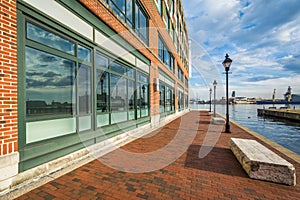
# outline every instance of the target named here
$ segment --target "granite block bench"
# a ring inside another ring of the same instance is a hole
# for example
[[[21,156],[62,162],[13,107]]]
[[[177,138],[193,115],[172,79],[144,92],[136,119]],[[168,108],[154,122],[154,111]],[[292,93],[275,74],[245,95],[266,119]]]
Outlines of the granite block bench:
[[[296,185],[296,178],[295,169],[293,165],[261,144],[254,140],[234,138],[231,138],[229,143],[231,151],[232,151],[250,178],[269,181],[289,185]]]

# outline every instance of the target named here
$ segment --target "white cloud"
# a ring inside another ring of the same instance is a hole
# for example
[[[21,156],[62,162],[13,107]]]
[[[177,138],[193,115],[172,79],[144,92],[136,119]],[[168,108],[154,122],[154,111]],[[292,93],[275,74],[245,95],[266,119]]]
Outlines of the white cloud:
[[[300,62],[300,1],[294,0],[261,1],[257,0],[226,0],[184,0],[185,15],[187,18],[189,37],[193,40],[192,45],[192,64],[195,69],[193,73],[199,73],[198,77],[202,77],[201,82],[208,87],[215,78],[221,85],[224,81],[223,68],[221,64],[224,58],[225,53],[228,53],[233,60],[230,77],[230,85],[231,89],[237,90],[237,94],[242,93],[246,96],[258,96],[269,97],[274,87],[278,88],[278,92],[285,92],[286,88],[291,84],[294,92],[300,92],[299,76],[300,72],[299,66]],[[191,82],[197,82],[197,79],[192,79]],[[207,88],[202,91],[207,94]],[[199,93],[202,89],[196,88]]]

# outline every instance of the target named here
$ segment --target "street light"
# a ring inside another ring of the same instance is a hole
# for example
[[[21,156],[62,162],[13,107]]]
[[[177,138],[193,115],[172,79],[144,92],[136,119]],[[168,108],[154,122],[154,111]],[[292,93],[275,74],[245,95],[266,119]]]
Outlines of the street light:
[[[213,117],[216,117],[216,89],[217,83],[215,79],[213,83],[214,89],[214,112]]]
[[[210,98],[210,102],[209,100],[210,105],[209,112],[211,112],[211,98],[212,92],[212,88],[209,89]]]
[[[228,54],[226,54],[225,59],[222,63],[225,69],[226,75],[226,118],[225,133],[230,133],[231,131],[230,132],[229,116],[229,108],[228,91],[228,72],[230,68],[230,66],[232,62],[233,61],[229,58]]]

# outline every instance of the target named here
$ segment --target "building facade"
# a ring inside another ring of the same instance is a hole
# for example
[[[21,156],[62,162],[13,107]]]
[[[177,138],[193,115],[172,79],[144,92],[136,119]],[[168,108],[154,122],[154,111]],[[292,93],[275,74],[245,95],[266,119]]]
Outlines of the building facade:
[[[0,112],[0,194],[21,183],[62,166],[70,159],[76,160],[88,153],[83,150],[88,146],[95,146],[99,149],[122,140],[124,144],[129,141],[126,133],[150,130],[164,124],[188,111],[188,90],[189,56],[188,35],[181,0],[49,0],[45,1],[33,0],[0,0],[0,7]]]

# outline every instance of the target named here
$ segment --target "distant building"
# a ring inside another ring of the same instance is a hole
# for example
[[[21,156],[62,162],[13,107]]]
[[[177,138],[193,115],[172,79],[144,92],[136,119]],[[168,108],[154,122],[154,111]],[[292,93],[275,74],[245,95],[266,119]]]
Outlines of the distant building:
[[[188,34],[181,0],[154,0],[150,1],[136,0],[50,0],[46,1],[28,0],[11,0],[9,1],[0,1],[1,36],[0,45],[0,110],[0,193],[26,180],[17,175],[21,173],[34,178],[54,166],[59,167],[61,163],[50,165],[65,156],[74,159],[73,155],[82,155],[85,145],[96,145],[108,138],[126,138],[126,131],[138,131],[157,126],[165,121],[176,118],[188,111],[188,79],[189,53]],[[127,127],[123,131],[120,127]]]

